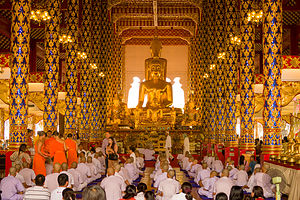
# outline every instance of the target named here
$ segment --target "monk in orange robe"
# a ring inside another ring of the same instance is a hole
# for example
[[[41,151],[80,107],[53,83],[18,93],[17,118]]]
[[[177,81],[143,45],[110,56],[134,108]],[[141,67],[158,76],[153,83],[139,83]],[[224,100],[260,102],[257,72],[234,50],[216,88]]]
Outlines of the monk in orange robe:
[[[57,163],[61,164],[67,161],[65,153],[67,149],[66,148],[65,141],[60,137],[58,132],[56,131],[54,131],[53,136],[54,136],[54,140],[51,141],[49,145],[50,155],[54,158],[53,160],[53,164]]]
[[[77,152],[78,149],[76,141],[75,142],[72,138],[72,134],[68,134],[67,136],[67,140],[66,138],[65,142],[68,152],[68,162],[69,168],[71,168],[71,164],[74,162],[78,163]]]
[[[47,131],[47,133],[44,144],[44,151],[48,153],[50,153],[50,143],[54,140],[55,140],[53,136],[52,137],[52,132],[51,131]]]
[[[35,145],[35,153],[33,161],[33,169],[36,175],[41,174],[45,176],[46,176],[45,159],[46,158],[50,155],[45,152],[43,152],[44,141],[45,139],[45,133],[42,131],[40,131],[38,132],[39,138]]]

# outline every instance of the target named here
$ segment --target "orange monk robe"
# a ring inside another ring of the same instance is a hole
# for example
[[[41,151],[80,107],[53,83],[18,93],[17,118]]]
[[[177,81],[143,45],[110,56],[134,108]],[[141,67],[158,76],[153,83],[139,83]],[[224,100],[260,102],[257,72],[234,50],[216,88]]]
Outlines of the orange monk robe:
[[[57,163],[61,164],[65,162],[67,162],[65,153],[64,144],[64,143],[59,142],[55,139],[56,140],[51,141],[50,146],[50,154],[52,153],[54,156],[53,164]]]
[[[50,154],[51,158],[52,157],[54,156],[54,152],[52,149],[52,152],[50,146],[51,142],[52,142],[56,139],[53,137],[49,137],[51,138],[46,139],[44,143],[44,151]]]
[[[74,162],[78,162],[76,147],[77,146],[75,141],[71,139],[67,138],[65,141],[66,146],[68,150],[68,164],[70,168],[72,166],[70,165]]]
[[[45,176],[46,176],[45,159],[43,156],[38,153],[38,142],[36,142],[35,145],[35,153],[33,161],[33,169],[36,175],[41,174]],[[44,148],[44,145],[42,145],[41,150]]]

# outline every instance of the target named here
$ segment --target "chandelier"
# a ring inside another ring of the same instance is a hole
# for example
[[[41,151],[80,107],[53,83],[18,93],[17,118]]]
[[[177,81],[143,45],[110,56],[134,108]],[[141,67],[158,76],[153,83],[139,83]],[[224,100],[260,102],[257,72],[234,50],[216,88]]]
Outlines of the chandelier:
[[[203,76],[204,80],[205,79],[209,78],[209,76],[206,72]]]
[[[248,15],[247,19],[250,23],[250,21],[257,23],[259,23],[261,20],[263,16],[263,11],[261,10],[255,10],[250,12],[246,15]]]
[[[217,58],[220,59],[225,59],[226,52],[220,52],[222,53],[218,53]]]
[[[59,38],[59,42],[64,44],[73,42],[73,41],[70,35],[63,34],[63,36],[62,34]]]
[[[99,75],[101,78],[105,77],[105,74],[102,72],[100,72]]]
[[[97,65],[94,63],[90,63],[91,69],[97,69]]]
[[[241,39],[237,36],[231,36],[230,38],[231,44],[238,45],[242,44],[241,43]]]
[[[215,64],[211,64],[210,66],[210,70],[214,70],[216,65]]]
[[[30,19],[31,19],[39,23],[39,25],[40,27],[40,23],[43,21],[46,22],[44,21],[50,20],[51,17],[50,16],[48,12],[49,11],[43,10],[38,9],[36,10],[32,10],[31,12]]]
[[[85,52],[79,52],[81,51],[77,52],[77,55],[78,59],[83,59],[83,60],[87,58],[87,56]]]

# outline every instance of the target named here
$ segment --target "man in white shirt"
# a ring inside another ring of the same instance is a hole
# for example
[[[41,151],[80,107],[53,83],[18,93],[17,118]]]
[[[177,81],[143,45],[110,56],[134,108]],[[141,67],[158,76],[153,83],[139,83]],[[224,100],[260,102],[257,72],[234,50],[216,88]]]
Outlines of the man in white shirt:
[[[26,162],[24,162],[23,165],[23,170],[22,168],[19,172],[19,176],[20,174],[24,179],[25,182],[28,187],[29,185],[29,187],[34,185],[33,180],[34,180],[36,176],[33,170],[29,168],[29,164]]]
[[[129,153],[131,158],[133,158],[133,163],[136,167],[136,156],[135,152],[136,148],[132,146],[130,146],[129,149]]]
[[[75,162],[73,162],[70,169],[68,169],[68,173],[72,174],[74,181],[74,191],[81,191],[84,187],[88,186],[87,185],[86,181],[85,183],[80,172],[76,170],[77,166],[77,163]]]
[[[119,172],[122,177],[124,177],[124,179],[128,181],[129,184],[132,184],[132,179],[130,178],[128,170],[125,168],[123,163],[120,163],[121,168]]]
[[[221,173],[224,168],[224,166],[221,160],[220,161],[217,155],[215,158],[215,159],[212,164],[212,169],[215,170],[219,175]]]
[[[49,200],[50,198],[50,193],[48,189],[43,187],[44,185],[45,180],[45,176],[40,174],[35,177],[35,182],[36,186],[31,187],[27,189],[26,190],[24,196],[24,200]]]
[[[205,179],[202,183],[203,187],[199,188],[198,193],[200,194],[198,195],[203,195],[209,198],[213,198],[213,188],[215,183],[219,178],[215,176],[217,176],[217,172],[215,171],[211,171],[210,176],[210,177]]]
[[[114,175],[121,178],[123,180],[126,185],[130,185],[129,181],[125,178],[128,178],[126,177],[121,173],[120,174],[121,166],[117,163],[115,163],[113,167],[115,171],[115,174]]]
[[[99,153],[95,153],[94,158],[92,158],[92,161],[95,166],[96,166],[97,172],[97,173],[101,174],[99,173],[103,173],[104,175],[105,171],[105,166],[101,164],[101,161],[99,159]],[[103,163],[105,164],[105,159]]]
[[[229,178],[230,178],[234,181],[235,174],[239,171],[238,169],[233,166],[235,165],[228,165],[227,168],[229,171]]]
[[[69,183],[68,188],[73,188],[74,186],[74,180],[73,175],[68,172],[68,164],[66,163],[62,163],[61,167],[61,171],[60,174],[64,173],[65,174],[68,176],[68,181]]]
[[[22,192],[23,193],[25,189],[21,182],[15,177],[16,175],[16,169],[15,167],[11,167],[9,170],[9,175],[1,180],[0,187],[0,191],[2,191],[1,196],[1,197],[3,200],[7,199],[20,200],[24,199],[23,198]]]
[[[91,181],[93,181],[101,177],[101,176],[100,172],[99,174],[97,169],[96,166],[93,164],[92,159],[94,159],[90,156],[88,156],[86,166],[90,168],[91,174]]]
[[[194,159],[194,160],[191,165],[191,168],[188,173],[190,177],[195,178],[199,170],[202,170],[202,167],[199,163],[198,165],[198,160]]]
[[[136,167],[135,165],[134,167],[133,158],[131,157],[126,160],[125,169],[127,169],[128,173],[129,173],[129,177],[134,181],[135,180],[139,177],[139,174]]]
[[[171,159],[172,161],[174,158],[170,152],[171,152],[172,144],[171,136],[170,135],[168,130],[166,133],[167,134],[165,147],[166,155],[167,160]]]
[[[61,165],[59,163],[55,163],[53,167],[53,173],[46,176],[45,183],[45,187],[51,192],[59,186],[58,183],[57,179],[61,170]]]
[[[16,178],[23,184],[25,188],[29,187],[31,186],[27,186],[25,180],[23,176],[19,174],[19,172],[21,169],[21,165],[19,164],[15,164],[14,166],[16,170],[16,174],[15,178]]]
[[[86,158],[84,157],[82,157],[79,164],[78,164],[76,169],[80,174],[81,172],[81,176],[84,182],[88,184],[90,180],[91,176],[91,172],[89,167],[87,167],[85,163],[86,163]]]
[[[221,178],[215,182],[213,192],[214,190],[213,194],[214,196],[219,193],[223,192],[224,193],[229,197],[231,189],[234,184],[232,180],[227,176],[229,176],[229,172],[228,169],[224,169],[222,172]]]
[[[269,170],[269,166],[268,164],[264,164],[262,168],[261,172],[256,173],[254,177],[257,185],[258,186],[262,187],[262,188],[264,192],[264,197],[266,198],[270,198],[275,196],[275,185],[272,184],[271,181],[272,180],[270,176],[267,174],[268,168]]]
[[[209,153],[208,155],[207,162],[206,162],[208,166],[208,168],[212,168],[213,161],[216,159],[211,155],[213,154]]]
[[[185,156],[182,160],[182,168],[183,170],[187,170],[188,167],[190,163],[189,160],[191,156],[192,155],[189,155],[188,151]]]
[[[125,191],[126,187],[125,189],[126,186],[120,177],[118,177],[114,175],[115,173],[114,169],[110,168],[108,168],[107,171],[107,177],[103,179],[100,186],[105,190],[107,200],[118,200],[122,199],[122,192]]]
[[[160,182],[158,189],[160,197],[161,196],[162,196],[161,200],[170,200],[174,194],[179,193],[181,185],[180,184],[177,180],[174,180],[175,172],[174,170],[169,170],[167,173],[167,179],[164,180]]]
[[[155,157],[153,156],[155,153],[156,152],[152,149],[144,148],[146,149],[140,148],[139,147],[138,151],[143,154],[144,154],[145,158],[145,161],[150,161],[155,159]]]
[[[197,177],[196,175],[194,182],[195,180],[195,183],[197,183],[201,186],[202,183],[201,182],[205,180],[205,179],[210,177],[210,172],[211,172],[206,163],[203,163],[202,166],[202,170],[198,171]]]
[[[261,172],[261,168],[256,168],[253,173],[250,177],[248,181],[247,186],[244,187],[246,191],[246,192],[251,193],[253,189],[253,187],[257,185],[256,183],[255,176],[256,173]]]
[[[156,179],[154,179],[154,184],[152,185],[156,188],[158,188],[158,187],[160,183],[161,182],[166,179],[167,179],[167,173],[169,169],[169,165],[168,164],[164,164],[161,166],[162,172],[162,174],[158,175]]]
[[[247,185],[248,181],[248,175],[246,171],[245,172],[245,167],[244,165],[240,165],[239,168],[239,170],[234,176],[235,185],[243,187]]]
[[[58,187],[54,190],[51,192],[51,196],[50,200],[61,200],[62,198],[62,193],[64,189],[66,189],[69,183],[68,182],[68,175],[64,174],[61,174],[58,176],[58,180],[57,180],[59,187]]]
[[[138,169],[140,169],[144,168],[144,161],[143,154],[141,154],[141,153],[137,151],[136,153],[137,159],[136,157],[137,161],[137,165]]]

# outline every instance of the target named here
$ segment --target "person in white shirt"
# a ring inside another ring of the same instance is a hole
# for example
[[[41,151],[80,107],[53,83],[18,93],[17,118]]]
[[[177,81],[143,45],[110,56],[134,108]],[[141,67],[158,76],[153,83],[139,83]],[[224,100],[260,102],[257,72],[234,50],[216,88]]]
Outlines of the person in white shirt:
[[[215,170],[219,175],[221,173],[224,168],[224,166],[221,160],[220,161],[217,155],[215,158],[215,159],[212,164],[212,169]]]
[[[191,154],[190,156],[188,152],[186,152],[185,156],[182,160],[182,162],[181,166],[183,170],[186,170],[188,167],[190,163],[189,160],[191,156]]]
[[[129,149],[129,153],[131,158],[133,158],[133,162],[135,166],[136,164],[136,156],[135,152],[136,148],[132,146],[130,146]]]
[[[270,176],[267,174],[267,170],[268,172],[270,166],[268,164],[264,164],[262,168],[261,172],[256,173],[254,177],[257,185],[258,186],[262,187],[264,192],[264,197],[266,198],[270,198],[275,196],[275,185],[272,184],[271,181],[272,180]]]
[[[205,180],[205,179],[210,177],[210,172],[211,172],[206,163],[203,163],[202,166],[202,170],[198,171],[198,173],[194,180],[196,184],[197,183],[201,186],[202,183],[201,182]]]
[[[68,188],[73,188],[74,186],[74,180],[73,175],[68,172],[68,164],[66,163],[62,163],[61,167],[61,171],[60,174],[65,173],[68,177],[68,181],[69,183]]]
[[[185,133],[184,136],[184,151],[182,152],[189,152],[190,154],[190,148],[189,139],[187,135]]]
[[[166,155],[167,160],[171,159],[172,160],[174,159],[173,155],[169,152],[171,152],[172,144],[171,136],[170,135],[168,130],[166,133],[167,134],[165,147]]]
[[[144,154],[145,157],[145,161],[151,161],[155,159],[155,157],[153,156],[155,153],[155,152],[152,148],[148,148],[142,149],[144,148],[139,148],[138,151],[143,154]]]
[[[134,181],[135,180],[139,177],[139,174],[136,167],[133,162],[133,158],[131,157],[126,160],[125,169],[127,169],[128,173],[129,173],[129,177]]]
[[[115,174],[114,175],[121,178],[123,182],[127,185],[130,185],[129,182],[124,175],[120,173],[121,167],[118,163],[115,163],[113,167],[114,171],[115,169]]]
[[[16,170],[16,174],[15,178],[16,178],[22,183],[25,188],[30,187],[29,185],[28,187],[23,176],[19,174],[19,172],[21,169],[21,165],[19,164],[15,164],[14,166]]]
[[[185,169],[186,171],[190,171],[193,163],[195,159],[194,158],[191,154],[188,159],[188,162]]]
[[[29,164],[26,162],[24,162],[23,165],[23,170],[22,168],[19,172],[19,176],[20,174],[24,179],[25,182],[28,187],[29,185],[29,187],[34,185],[34,183],[33,182],[36,176],[33,170],[29,168]]]
[[[190,177],[195,178],[199,170],[202,170],[202,165],[198,164],[198,160],[194,159],[194,160],[191,165],[191,168],[188,173]]]
[[[173,170],[169,170],[167,173],[167,179],[164,180],[160,182],[158,189],[158,194],[162,197],[161,200],[169,200],[173,197],[172,196],[180,192],[180,187],[181,187],[179,182],[178,181],[174,179],[175,175],[175,171]]]
[[[91,174],[91,182],[97,179],[101,178],[101,174],[99,174],[97,169],[95,165],[93,164],[92,159],[94,159],[90,156],[88,156],[86,166],[90,168]]]
[[[69,183],[68,182],[68,175],[66,174],[60,174],[58,177],[57,181],[59,186],[60,187],[58,187],[51,192],[51,196],[50,200],[61,200],[62,198],[62,193],[64,189],[66,189]]]
[[[47,158],[45,162],[46,174],[47,175],[51,174],[53,170],[53,163],[52,163],[50,158]]]
[[[97,172],[97,173],[101,174],[99,173],[104,174],[105,172],[105,166],[101,164],[101,161],[99,159],[99,153],[95,153],[94,158],[92,158],[92,161],[95,166],[96,166]],[[105,165],[105,160],[104,163]]]
[[[235,175],[239,170],[238,169],[233,166],[235,165],[228,165],[227,168],[229,171],[229,179],[230,177],[233,181],[234,179]]]
[[[248,175],[246,171],[245,172],[245,167],[244,165],[240,165],[239,168],[239,170],[234,176],[235,185],[243,187],[247,185],[248,181]]]
[[[212,168],[212,165],[215,159],[212,155],[213,154],[209,153],[207,158],[207,162],[206,162],[208,166],[208,168]]]
[[[214,196],[219,193],[223,192],[224,193],[229,197],[231,189],[234,184],[232,180],[228,177],[229,175],[229,171],[228,169],[224,169],[222,172],[221,178],[216,181],[213,188],[213,194]]]
[[[171,199],[172,200],[195,200],[192,195],[191,192],[192,194],[192,187],[191,183],[187,182],[184,182],[181,187],[181,192],[178,194],[173,195]]]
[[[161,182],[166,179],[167,179],[167,173],[169,169],[169,165],[168,164],[164,164],[161,166],[162,172],[160,175],[159,174],[155,180],[154,178],[154,182],[153,186],[156,188],[158,188],[158,187],[160,183]]]
[[[73,176],[74,182],[74,188],[73,186],[74,191],[80,191],[85,187],[87,186],[87,183],[85,182],[84,181],[81,174],[77,169],[76,171],[77,166],[77,162],[73,162],[71,165],[71,167],[67,172],[71,174]]]
[[[40,174],[35,177],[35,183],[36,185],[27,189],[26,190],[24,196],[24,200],[49,200],[50,198],[50,193],[48,189],[43,187],[44,185],[45,180],[45,176]]]
[[[132,184],[132,180],[130,176],[129,177],[129,173],[127,169],[125,168],[123,163],[120,163],[121,168],[119,173],[123,178],[124,176],[124,179],[128,181],[129,184],[127,185]]]
[[[91,172],[89,167],[87,167],[85,163],[86,163],[86,158],[84,157],[82,157],[79,164],[77,166],[76,170],[81,173],[81,176],[84,182],[86,182],[88,184],[91,179]]]
[[[51,192],[59,186],[58,183],[57,179],[58,179],[59,174],[61,170],[61,165],[59,163],[55,163],[53,167],[53,173],[46,176],[45,181],[45,187]]]
[[[126,186],[120,177],[114,176],[115,172],[113,168],[108,168],[107,171],[107,177],[103,179],[100,186],[105,190],[107,200],[118,200],[122,199],[122,192],[126,190],[125,186]]]
[[[147,189],[147,185],[144,183],[139,183],[137,186],[137,194],[134,198],[136,199],[134,200],[144,200],[145,198],[144,196]]]
[[[135,153],[137,157],[136,160],[137,158],[137,165],[138,169],[140,169],[144,168],[144,161],[143,154],[142,154],[138,151],[135,152]]]
[[[210,177],[205,179],[202,183],[203,187],[199,188],[198,193],[200,194],[198,195],[203,195],[209,198],[213,198],[213,188],[215,183],[219,178],[217,177],[217,173],[216,171],[211,171],[210,176]]]
[[[23,198],[23,193],[25,189],[21,182],[15,177],[16,175],[16,169],[15,167],[11,167],[9,170],[9,175],[1,180],[0,187],[0,191],[2,191],[1,196],[2,199],[5,200],[11,200],[9,199],[16,200],[22,200]]]

